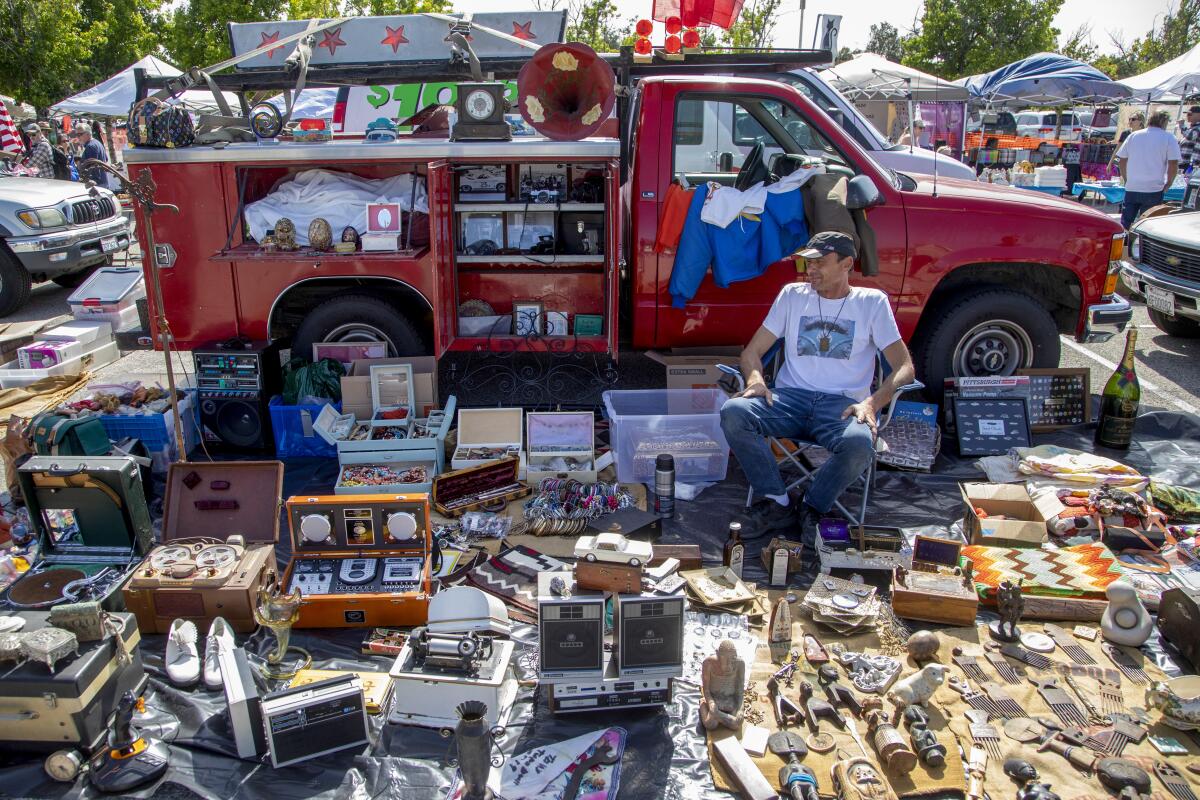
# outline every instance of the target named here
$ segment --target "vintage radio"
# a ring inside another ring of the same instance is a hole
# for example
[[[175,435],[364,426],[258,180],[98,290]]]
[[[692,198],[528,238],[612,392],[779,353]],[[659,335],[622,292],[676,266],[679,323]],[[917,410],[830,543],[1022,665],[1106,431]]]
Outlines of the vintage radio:
[[[201,433],[208,446],[240,451],[273,451],[274,444],[269,407],[270,398],[281,391],[282,377],[279,356],[279,344],[260,341],[232,347],[220,342],[193,350],[196,383],[198,392]]]
[[[618,672],[621,677],[636,675],[661,675],[676,676],[681,675],[685,601],[682,597],[636,596],[619,595],[616,600],[617,631],[615,645]]]
[[[99,601],[105,610],[125,610],[120,587],[129,573],[150,548],[154,537],[137,461],[130,456],[36,456],[27,460],[17,472],[31,521],[41,541],[42,560],[10,586],[4,597],[13,608],[46,608],[62,602]]]
[[[530,494],[531,488],[518,480],[519,459],[508,457],[440,475],[434,478],[432,500],[435,508],[439,514],[456,517],[470,511],[494,504],[503,504]]]
[[[1194,671],[1200,666],[1200,638],[1195,634],[1200,624],[1200,591],[1192,589],[1174,588],[1163,592],[1158,610],[1157,625],[1162,637],[1180,652]]]
[[[275,692],[263,697],[261,704],[262,720],[272,767],[277,768],[345,749],[369,744],[366,704],[361,680],[354,673]]]
[[[92,642],[78,641],[78,655],[70,654],[57,659],[53,670],[31,658],[15,666],[9,661],[0,667],[0,749],[45,752],[75,745],[91,752],[102,745],[119,700],[127,690],[140,695],[147,682],[138,645],[141,637],[133,616],[125,613],[111,613],[110,618],[115,621],[130,661],[123,663],[112,632]],[[20,632],[1,636],[23,636],[48,627],[48,613],[43,611],[21,611],[14,615],[26,621]]]
[[[426,622],[431,589],[431,547],[428,495],[422,494],[291,497],[285,502],[294,553],[281,581],[288,593],[299,590],[303,598],[295,628],[414,626]]]
[[[958,565],[963,542],[920,536],[916,536],[914,545],[911,570],[897,569],[892,594],[892,606],[897,616],[908,619],[957,625],[973,625],[978,611],[978,598],[969,575]]]
[[[565,598],[540,599],[538,616],[540,661],[539,676],[544,679],[567,678],[602,678],[604,673],[604,633],[605,599],[603,594]]]
[[[231,461],[225,462],[171,464],[168,470],[161,541],[138,567],[123,588],[126,607],[137,616],[139,629],[147,633],[166,633],[176,618],[191,620],[203,632],[217,615],[223,617],[236,632],[247,633],[256,629],[254,610],[258,591],[274,584],[277,574],[275,547],[279,530],[279,504],[282,492],[284,465],[278,461]]]

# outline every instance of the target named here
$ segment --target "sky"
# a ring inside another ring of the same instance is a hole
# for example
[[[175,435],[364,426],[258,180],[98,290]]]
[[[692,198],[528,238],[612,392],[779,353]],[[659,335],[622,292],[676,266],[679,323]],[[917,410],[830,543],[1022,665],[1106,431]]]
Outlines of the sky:
[[[1125,41],[1144,35],[1171,4],[1171,0],[1066,0],[1054,23],[1066,35],[1084,24],[1092,25],[1093,39],[1103,52],[1112,52],[1108,33],[1122,34]],[[843,18],[839,45],[859,49],[866,44],[871,24],[887,20],[903,32],[909,30],[922,5],[921,0],[862,0],[853,4],[840,0],[808,0],[804,15],[807,46],[811,46],[815,20],[819,13],[841,14]],[[800,0],[783,0],[775,35],[775,46],[797,47],[800,28]],[[487,10],[514,10],[534,7],[536,0],[454,0],[455,10],[470,13]],[[653,0],[614,0],[622,16],[632,18],[649,16]]]

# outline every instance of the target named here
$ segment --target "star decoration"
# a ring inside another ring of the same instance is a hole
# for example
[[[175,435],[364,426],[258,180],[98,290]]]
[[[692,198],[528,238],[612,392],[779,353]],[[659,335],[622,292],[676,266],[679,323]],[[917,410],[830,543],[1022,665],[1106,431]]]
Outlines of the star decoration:
[[[338,46],[346,46],[346,42],[340,37],[340,33],[341,27],[329,31],[325,31],[323,35],[324,37],[322,41],[318,43],[317,47],[327,47],[332,57],[335,53]]]
[[[270,34],[264,32],[260,34],[261,38],[260,47],[269,44],[279,41],[280,35],[280,31],[275,32]],[[271,48],[267,53],[268,58],[273,58],[275,53],[283,49],[282,47],[278,47],[274,48]]]
[[[532,22],[528,21],[523,24],[513,21],[513,30],[511,34],[513,37],[524,40],[535,40],[537,37],[531,31]]]
[[[398,45],[410,43],[404,34],[404,26],[393,28],[385,25],[387,32],[387,36],[379,43],[391,46],[394,53],[398,52]]]

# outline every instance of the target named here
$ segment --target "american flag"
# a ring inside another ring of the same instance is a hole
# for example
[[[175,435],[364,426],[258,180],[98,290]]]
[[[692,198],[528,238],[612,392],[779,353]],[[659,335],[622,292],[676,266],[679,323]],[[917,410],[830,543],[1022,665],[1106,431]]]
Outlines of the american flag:
[[[14,122],[3,102],[0,102],[0,150],[19,153],[24,153],[24,147],[18,131]]]

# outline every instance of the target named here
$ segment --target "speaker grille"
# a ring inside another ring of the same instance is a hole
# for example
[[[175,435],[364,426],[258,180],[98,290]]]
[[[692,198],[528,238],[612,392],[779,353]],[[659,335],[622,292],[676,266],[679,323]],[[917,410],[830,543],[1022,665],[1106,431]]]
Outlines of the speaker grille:
[[[620,603],[618,664],[621,671],[654,669],[676,667],[682,665],[683,604],[681,600],[650,599],[622,599]]]
[[[591,671],[603,669],[603,617],[599,604],[574,603],[568,604],[543,603],[539,609],[540,663],[543,671],[551,672],[572,671]]]

